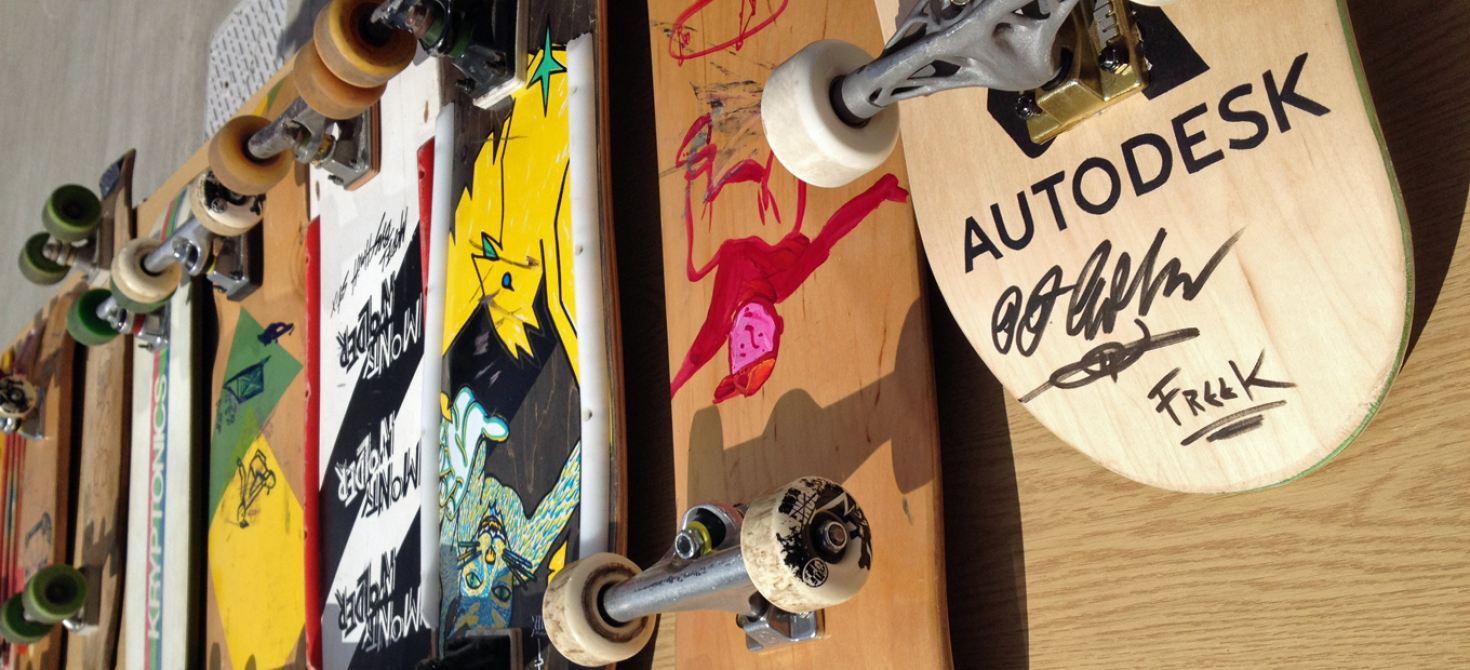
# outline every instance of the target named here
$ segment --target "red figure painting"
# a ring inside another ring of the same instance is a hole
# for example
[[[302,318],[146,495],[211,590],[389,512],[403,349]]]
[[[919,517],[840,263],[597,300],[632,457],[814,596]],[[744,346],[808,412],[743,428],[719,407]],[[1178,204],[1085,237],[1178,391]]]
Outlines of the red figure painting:
[[[833,212],[814,239],[801,232],[806,206],[807,185],[798,181],[794,228],[773,245],[758,237],[724,240],[708,263],[696,269],[693,256],[694,218],[696,203],[707,215],[726,185],[752,182],[759,186],[755,207],[763,224],[768,210],[780,222],[780,212],[770,187],[773,156],[763,164],[746,158],[718,175],[714,173],[717,147],[712,143],[710,117],[705,115],[690,129],[678,154],[678,164],[686,170],[685,216],[688,250],[686,270],[689,282],[698,282],[715,272],[712,297],[707,316],[671,385],[671,397],[724,346],[728,346],[729,372],[715,388],[714,403],[756,393],[773,374],[786,324],[776,307],[794,293],[828,259],[834,246],[885,202],[906,203],[908,194],[889,173]]]

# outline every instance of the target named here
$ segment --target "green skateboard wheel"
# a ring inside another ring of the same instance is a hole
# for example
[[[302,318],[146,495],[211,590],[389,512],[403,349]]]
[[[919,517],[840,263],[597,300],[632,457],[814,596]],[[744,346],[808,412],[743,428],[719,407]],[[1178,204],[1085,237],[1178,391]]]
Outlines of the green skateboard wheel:
[[[34,643],[46,637],[52,629],[52,625],[36,623],[26,619],[21,595],[17,594],[6,601],[0,613],[0,637],[15,645],[25,645]]]
[[[159,302],[149,303],[144,303],[132,300],[117,288],[115,281],[111,283],[111,294],[117,304],[127,310],[136,314],[150,314],[160,309],[167,304],[167,300]]]
[[[88,584],[80,571],[67,564],[53,564],[39,571],[26,584],[21,594],[21,600],[26,618],[32,621],[47,624],[58,623],[79,613],[88,598]]]
[[[19,261],[21,273],[30,282],[40,285],[51,285],[60,282],[68,273],[70,267],[54,262],[44,256],[44,248],[51,237],[45,233],[37,233],[28,239],[22,250]]]
[[[72,305],[67,314],[67,331],[80,344],[90,347],[105,344],[117,336],[119,332],[97,314],[97,307],[112,295],[109,291],[101,289],[93,289],[83,293]]]
[[[102,212],[101,202],[87,187],[70,184],[59,187],[52,193],[43,210],[42,220],[46,230],[59,240],[69,244],[89,237],[100,221]]]

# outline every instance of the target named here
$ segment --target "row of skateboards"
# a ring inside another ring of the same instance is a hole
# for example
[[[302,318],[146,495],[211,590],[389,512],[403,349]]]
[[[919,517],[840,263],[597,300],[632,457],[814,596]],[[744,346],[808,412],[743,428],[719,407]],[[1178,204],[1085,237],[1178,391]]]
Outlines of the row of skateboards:
[[[1364,429],[1401,364],[1412,300],[1408,233],[1340,2],[1136,3],[1123,0],[923,0],[904,4],[650,0],[677,505],[677,535],[665,558],[641,569],[623,556],[627,519],[619,316],[610,214],[604,3],[333,0],[316,19],[313,39],[155,194],[133,207],[131,152],[106,171],[98,188],[58,188],[19,261],[27,278],[62,289],[6,351],[0,394],[4,430],[0,632],[12,668],[407,668],[427,658],[517,668],[618,663],[647,644],[659,613],[682,611],[674,645],[680,667],[828,667],[905,659],[927,668],[949,665],[937,428],[922,257],[981,358],[1026,409],[1099,464],[1145,484],[1186,492],[1239,492],[1285,483],[1320,466]]]

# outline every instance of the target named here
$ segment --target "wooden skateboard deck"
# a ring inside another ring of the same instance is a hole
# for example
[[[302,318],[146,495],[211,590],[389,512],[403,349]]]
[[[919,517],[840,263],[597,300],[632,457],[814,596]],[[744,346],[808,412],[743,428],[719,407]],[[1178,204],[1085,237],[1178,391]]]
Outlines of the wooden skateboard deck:
[[[800,476],[821,476],[842,484],[867,514],[872,536],[872,575],[855,599],[826,610],[824,638],[758,654],[746,651],[745,635],[728,612],[679,613],[674,658],[680,668],[886,667],[900,657],[905,667],[949,667],[937,426],[927,311],[901,148],[879,170],[842,189],[819,189],[801,184],[772,158],[759,117],[762,86],[773,67],[816,39],[842,39],[876,52],[881,43],[878,16],[865,5],[794,2],[767,3],[650,0],[650,10],[670,359],[676,496],[679,509],[707,501],[745,502]]]
[[[111,669],[116,667],[121,624],[129,481],[119,473],[128,472],[131,435],[132,343],[121,337],[99,346],[86,348],[83,399],[79,410],[80,448],[75,466],[75,504],[71,564],[83,573],[90,587],[82,613],[85,635],[66,630],[65,667],[71,670]],[[103,216],[98,235],[100,270],[110,270],[112,256],[136,235],[132,193],[132,178],[135,155],[131,150],[105,172],[101,185]],[[90,284],[95,287],[107,286],[110,273],[101,271]]]
[[[213,368],[209,397],[213,407],[208,464],[207,531],[208,569],[206,651],[209,668],[307,668],[305,535],[307,526],[303,500],[309,480],[306,465],[305,285],[303,263],[307,223],[307,169],[300,168],[267,193],[262,222],[246,235],[258,240],[260,287],[237,303],[216,292]],[[280,76],[264,100],[240,113],[277,117],[296,97]],[[202,171],[207,165],[186,164],[185,170]]]
[[[431,465],[437,458],[437,423],[427,408],[424,376],[437,366],[437,356],[426,357],[426,235],[435,180],[433,170],[439,113],[438,62],[431,60],[411,66],[389,82],[379,107],[382,124],[380,173],[351,193],[330,182],[320,170],[312,171],[310,205],[317,218],[309,245],[309,340],[311,401],[315,404],[316,473],[316,513],[308,521],[320,529],[309,617],[319,622],[311,655],[324,669],[408,667],[430,656],[436,608],[437,576],[433,564],[437,502]]]
[[[1253,2],[1180,2],[1164,9],[1134,7],[1154,82],[1144,91],[1039,147],[1015,132],[1014,95],[967,88],[903,102],[900,117],[918,221],[936,278],[960,325],[989,368],[1044,425],[1105,467],[1145,484],[1187,492],[1237,492],[1285,483],[1312,471],[1345,448],[1370,421],[1400,367],[1409,331],[1413,275],[1407,223],[1359,64],[1344,5],[1335,0]],[[890,31],[898,3],[884,0],[879,11]]]
[[[84,287],[79,280],[68,281],[10,348],[14,355],[13,371],[26,377],[38,390],[37,406],[23,423],[20,433],[6,436],[5,461],[4,569],[0,579],[0,592],[6,599],[19,592],[35,573],[48,565],[67,562],[70,533],[69,496],[73,432],[75,343],[66,332],[66,312]],[[59,625],[45,638],[31,645],[8,646],[8,667],[44,670],[60,667],[62,634]]]
[[[202,667],[203,628],[204,519],[207,515],[201,505],[209,416],[203,331],[211,299],[206,281],[192,278],[179,287],[167,303],[167,341],[150,351],[133,342],[132,438],[130,466],[127,565],[124,596],[123,663],[130,670],[154,670]],[[163,240],[191,218],[183,186],[173,179],[138,207],[138,221],[154,221],[146,234]]]
[[[623,551],[621,414],[616,294],[601,154],[607,129],[600,102],[600,6],[551,1],[529,3],[528,82],[507,104],[486,112],[461,99],[456,103],[451,181],[452,228],[434,242],[446,246],[441,411],[444,425],[439,485],[440,515],[439,550],[441,649],[490,629],[521,629],[525,668],[566,668],[567,662],[547,641],[541,603],[551,576],[573,560],[602,551]]]

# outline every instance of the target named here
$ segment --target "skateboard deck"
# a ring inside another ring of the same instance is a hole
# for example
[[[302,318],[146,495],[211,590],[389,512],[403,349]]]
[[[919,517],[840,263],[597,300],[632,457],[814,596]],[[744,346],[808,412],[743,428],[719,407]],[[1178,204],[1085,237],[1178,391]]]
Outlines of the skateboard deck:
[[[306,668],[305,546],[306,522],[303,499],[309,480],[306,467],[305,324],[304,246],[307,223],[306,168],[302,168],[267,192],[262,222],[244,236],[259,258],[259,288],[239,302],[214,292],[214,330],[207,340],[214,348],[209,397],[213,412],[208,461],[207,535],[208,569],[206,651],[210,668]],[[263,100],[241,112],[274,118],[296,98],[288,81],[279,75]],[[180,172],[202,172],[208,163],[188,163]]]
[[[131,670],[202,667],[203,641],[203,572],[205,553],[201,483],[208,439],[209,402],[205,389],[205,345],[201,339],[211,298],[203,279],[189,279],[167,300],[167,340],[150,351],[133,341],[132,440],[130,465],[127,562],[124,599],[124,665]],[[153,221],[146,235],[163,240],[191,218],[185,191],[171,181],[138,207],[138,221]]]
[[[65,667],[71,670],[115,668],[121,624],[129,481],[119,474],[128,471],[131,435],[130,399],[133,349],[127,338],[118,338],[102,345],[86,348],[83,399],[79,410],[80,448],[75,468],[74,513],[71,564],[84,574],[90,587],[82,613],[85,635],[66,630]],[[100,183],[104,215],[98,231],[98,272],[89,285],[96,287],[107,286],[112,256],[136,235],[131,183],[136,154],[131,150],[105,172]]]
[[[1131,479],[1180,492],[1237,492],[1281,484],[1311,472],[1347,446],[1370,421],[1401,365],[1409,331],[1413,274],[1407,223],[1358,60],[1345,6],[1335,0],[1300,2],[1180,2],[1163,9],[1134,6],[1132,21],[1141,31],[1151,84],[1143,91],[1040,146],[1031,142],[1015,112],[1016,95],[970,88],[903,102],[900,117],[917,218],[934,275],[960,325],[989,368],[1044,425],[1100,464]],[[898,3],[878,2],[889,31]]]
[[[927,311],[901,148],[877,171],[842,189],[807,188],[775,161],[763,134],[759,111],[763,84],[774,66],[815,39],[845,39],[875,52],[880,44],[879,17],[862,4],[649,1],[670,361],[676,498],[679,509],[710,501],[745,502],[799,477],[818,476],[838,482],[866,512],[872,536],[871,577],[853,600],[826,610],[824,637],[759,654],[748,652],[744,634],[729,613],[707,611],[678,613],[674,659],[680,668],[885,667],[901,656],[909,667],[949,667],[937,426]]]
[[[382,123],[380,173],[354,191],[346,191],[317,169],[311,175],[310,202],[316,217],[308,246],[310,295],[308,307],[309,371],[316,443],[316,510],[307,520],[320,529],[310,601],[319,630],[310,632],[322,669],[348,668],[408,667],[430,656],[436,608],[437,575],[433,562],[437,501],[431,467],[437,458],[437,423],[426,409],[425,375],[437,367],[437,356],[426,357],[426,241],[433,190],[439,112],[438,63],[432,59],[409,67],[389,82],[379,105]]]
[[[66,332],[66,313],[84,287],[80,281],[70,281],[52,298],[11,348],[15,353],[14,372],[27,378],[37,389],[37,403],[17,434],[6,436],[5,463],[5,560],[0,582],[0,593],[7,599],[20,591],[31,577],[49,565],[69,562],[71,462],[73,457],[75,343]],[[57,626],[44,638],[30,645],[9,647],[9,668],[59,669],[62,654],[61,627]]]
[[[567,662],[547,641],[541,603],[551,576],[573,560],[593,553],[623,550],[621,414],[616,296],[600,152],[605,145],[606,122],[600,107],[599,3],[580,5],[552,0],[529,3],[528,82],[505,104],[487,112],[458,99],[455,110],[451,196],[452,228],[433,240],[446,248],[440,401],[443,427],[440,461],[438,562],[441,588],[441,649],[493,629],[519,629],[524,667],[567,667]]]

